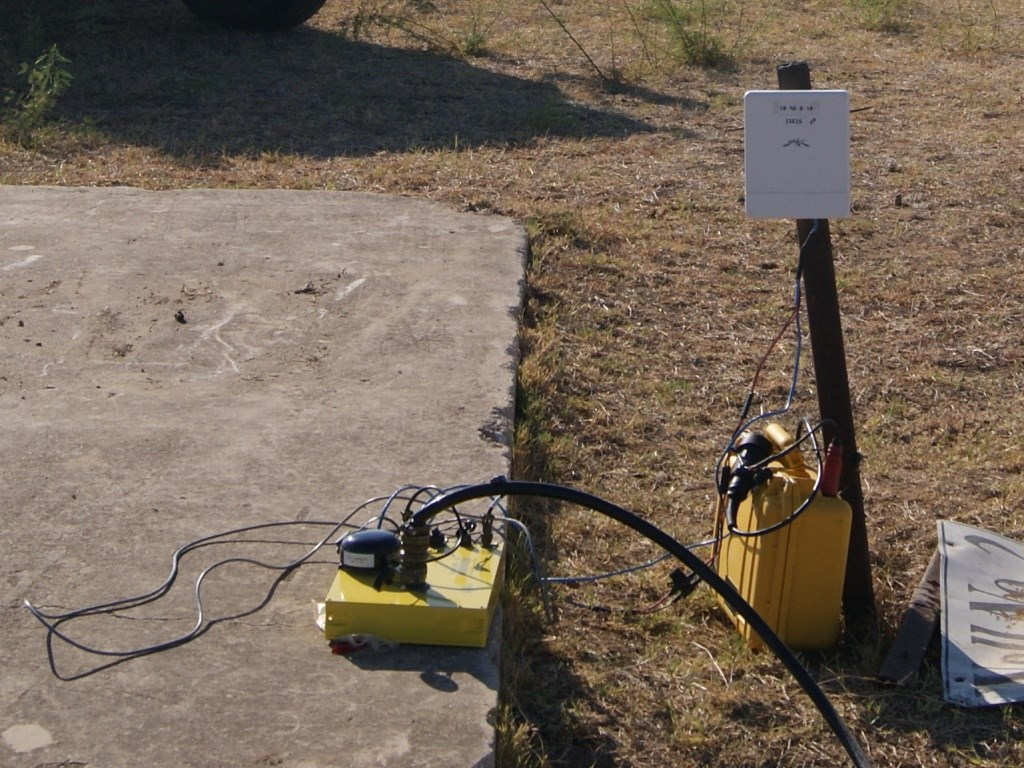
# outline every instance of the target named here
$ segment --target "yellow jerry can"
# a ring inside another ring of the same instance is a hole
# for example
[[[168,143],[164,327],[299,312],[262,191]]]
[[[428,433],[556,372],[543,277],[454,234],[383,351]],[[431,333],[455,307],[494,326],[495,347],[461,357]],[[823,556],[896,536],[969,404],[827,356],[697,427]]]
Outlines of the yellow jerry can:
[[[811,497],[818,471],[807,466],[799,449],[767,464],[771,477],[752,488],[735,510],[734,533],[727,532],[716,559],[717,574],[730,583],[791,649],[803,650],[824,649],[836,643],[840,633],[843,591],[853,511],[842,498],[817,493],[793,521],[763,535],[747,536],[741,535],[774,526],[790,518]],[[720,603],[752,650],[764,645],[757,633],[719,598]],[[777,453],[794,442],[783,427],[770,423],[763,432]]]

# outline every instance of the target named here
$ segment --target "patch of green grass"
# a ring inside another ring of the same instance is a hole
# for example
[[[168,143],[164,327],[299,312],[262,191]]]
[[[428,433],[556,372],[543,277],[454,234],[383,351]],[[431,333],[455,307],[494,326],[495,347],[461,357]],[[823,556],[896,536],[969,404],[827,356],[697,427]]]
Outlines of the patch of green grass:
[[[1012,0],[983,0],[979,3],[966,0],[956,0],[937,21],[936,25],[944,45],[949,50],[969,55],[987,52],[1005,51],[1010,52],[1019,50],[1024,34],[1019,17],[1020,5]]]
[[[23,63],[18,71],[23,77],[25,85],[22,91],[9,93],[6,98],[8,110],[4,116],[2,125],[5,134],[17,143],[27,143],[34,132],[41,128],[60,97],[70,87],[73,77],[70,67],[71,61],[61,54],[55,43],[37,57],[32,64]]]
[[[859,18],[861,24],[866,30],[891,34],[898,33],[906,29],[909,12],[906,0],[850,0],[852,6]]]

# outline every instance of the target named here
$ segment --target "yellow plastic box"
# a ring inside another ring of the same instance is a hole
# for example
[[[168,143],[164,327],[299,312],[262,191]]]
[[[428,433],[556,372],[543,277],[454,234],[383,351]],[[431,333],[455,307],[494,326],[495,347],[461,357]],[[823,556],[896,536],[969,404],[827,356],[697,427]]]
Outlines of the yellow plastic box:
[[[410,591],[396,584],[375,588],[375,574],[356,574],[339,569],[325,601],[324,612],[324,633],[328,641],[354,634],[371,636],[400,643],[477,647],[486,645],[490,626],[497,604],[503,576],[503,546],[497,542],[489,548],[479,546],[461,547],[448,556],[427,565],[427,590]]]

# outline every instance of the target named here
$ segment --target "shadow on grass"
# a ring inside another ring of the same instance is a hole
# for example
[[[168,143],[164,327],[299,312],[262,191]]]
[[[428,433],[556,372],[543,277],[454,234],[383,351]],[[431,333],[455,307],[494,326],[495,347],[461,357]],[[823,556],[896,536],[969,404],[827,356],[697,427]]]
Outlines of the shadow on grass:
[[[877,727],[921,735],[934,748],[952,757],[958,756],[970,763],[980,760],[1002,761],[1017,754],[1016,744],[1024,737],[1024,714],[1017,706],[971,708],[947,704],[944,699],[941,665],[937,648],[933,647],[931,656],[921,668],[918,679],[906,687],[876,685],[869,695],[877,714],[875,721]]]
[[[861,711],[860,720],[848,719],[862,745],[870,750],[876,741],[885,744],[892,743],[891,733],[910,734],[916,743],[947,757],[951,765],[970,764],[991,760],[992,765],[1015,765],[1020,742],[1024,737],[1024,712],[1017,706],[971,708],[949,704],[944,699],[941,663],[941,641],[938,634],[933,637],[927,654],[914,679],[904,686],[882,683],[876,676],[881,657],[890,650],[893,627],[881,635],[866,631],[860,638],[847,637],[838,647],[826,651],[801,653],[801,659],[834,702],[842,695],[857,703]],[[750,718],[749,725],[754,726],[765,718]]]
[[[498,723],[498,765],[511,767],[538,765],[607,768],[617,765],[621,747],[606,731],[615,716],[603,706],[598,695],[574,669],[570,659],[550,647],[545,635],[570,630],[567,626],[546,619],[536,608],[536,601],[523,601],[520,589],[505,590],[502,607],[505,615],[501,661],[502,684],[500,700],[507,722]]]
[[[554,83],[525,80],[437,54],[357,42],[308,26],[284,33],[267,35],[223,31],[197,21],[176,0],[96,0],[87,3],[47,0],[32,4],[0,0],[10,24],[0,62],[0,86],[12,86],[20,62],[30,61],[53,42],[70,61],[74,82],[60,101],[55,117],[92,126],[110,138],[184,157],[207,154],[295,153],[312,157],[361,156],[377,152],[526,143],[542,136],[611,137],[652,130],[649,125],[610,110],[590,107],[567,100]]]

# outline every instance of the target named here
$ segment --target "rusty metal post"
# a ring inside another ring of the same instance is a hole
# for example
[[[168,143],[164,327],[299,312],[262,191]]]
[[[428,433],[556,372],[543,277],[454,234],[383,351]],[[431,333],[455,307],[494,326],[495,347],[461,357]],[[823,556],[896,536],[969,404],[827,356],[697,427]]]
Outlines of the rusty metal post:
[[[875,605],[862,492],[845,353],[836,284],[830,232],[827,220],[820,220],[815,230],[813,220],[797,220],[797,236],[801,246],[806,242],[803,279],[820,413],[821,417],[835,423],[835,429],[825,429],[824,439],[827,444],[835,436],[841,440],[845,457],[840,485],[842,496],[852,507],[853,519],[843,596],[844,612],[848,622],[857,623],[875,615]],[[811,90],[810,68],[805,61],[778,66],[777,71],[779,88],[783,90]]]

